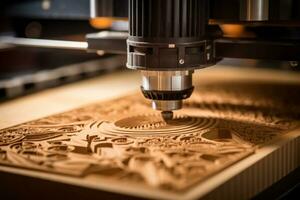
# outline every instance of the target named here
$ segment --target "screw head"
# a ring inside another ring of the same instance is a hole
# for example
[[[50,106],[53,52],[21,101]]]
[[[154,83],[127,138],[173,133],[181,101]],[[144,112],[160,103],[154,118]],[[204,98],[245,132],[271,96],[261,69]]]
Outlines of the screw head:
[[[43,0],[41,6],[43,10],[49,10],[51,6],[51,1],[49,0]]]
[[[207,56],[207,60],[210,60],[210,53],[207,53],[206,56]]]
[[[299,63],[300,62],[294,61],[290,61],[290,66],[293,67],[298,67]]]
[[[180,59],[179,62],[180,64],[184,64],[184,59]]]

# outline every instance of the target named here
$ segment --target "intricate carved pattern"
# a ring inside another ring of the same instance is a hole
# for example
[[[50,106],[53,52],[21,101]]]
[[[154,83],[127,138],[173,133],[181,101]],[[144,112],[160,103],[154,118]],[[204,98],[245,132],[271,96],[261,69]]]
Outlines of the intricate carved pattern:
[[[262,108],[253,104],[247,100],[243,101],[241,93],[237,101],[234,94],[230,100],[231,91],[218,93],[216,90],[213,95],[209,93],[209,87],[203,87],[200,92],[206,97],[199,97],[197,93],[186,103],[186,109],[177,112],[174,120],[167,123],[155,112],[151,110],[142,97],[128,96],[117,100],[95,104],[60,114],[27,123],[0,131],[0,163],[6,165],[63,174],[82,178],[88,175],[100,175],[119,181],[141,183],[148,186],[177,191],[184,190],[245,157],[255,152],[256,145],[264,143],[287,130],[295,128],[298,124],[298,119],[292,112],[291,115],[281,114],[280,110],[271,111],[266,105]],[[276,107],[271,101],[272,109]]]

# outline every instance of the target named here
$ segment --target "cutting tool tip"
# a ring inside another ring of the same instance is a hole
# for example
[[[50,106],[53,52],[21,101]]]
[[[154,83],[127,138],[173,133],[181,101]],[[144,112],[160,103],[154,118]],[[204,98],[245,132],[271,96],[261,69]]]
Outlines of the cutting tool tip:
[[[162,111],[161,114],[162,118],[166,121],[174,119],[173,118],[173,112],[171,111]]]

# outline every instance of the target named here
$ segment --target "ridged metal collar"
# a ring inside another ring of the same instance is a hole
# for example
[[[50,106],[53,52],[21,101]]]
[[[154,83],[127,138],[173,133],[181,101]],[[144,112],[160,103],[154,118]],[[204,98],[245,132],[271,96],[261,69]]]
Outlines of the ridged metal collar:
[[[144,90],[166,91],[178,91],[187,89],[192,87],[192,77],[193,71],[141,71],[142,75],[142,85]]]

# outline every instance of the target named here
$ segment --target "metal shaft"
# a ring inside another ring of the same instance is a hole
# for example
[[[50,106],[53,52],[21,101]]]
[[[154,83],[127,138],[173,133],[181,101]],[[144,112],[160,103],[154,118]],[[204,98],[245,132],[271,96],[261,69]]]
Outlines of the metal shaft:
[[[144,93],[148,98],[152,100],[152,108],[156,110],[167,111],[177,110],[182,108],[182,100],[190,96],[189,92],[192,87],[193,89],[192,82],[192,77],[193,71],[142,71],[142,89]]]
[[[8,36],[3,36],[1,37],[0,38],[0,43],[8,45],[17,46],[40,47],[43,48],[68,49],[77,50],[84,50],[86,51],[88,47],[88,43],[87,42],[69,41],[59,40],[41,39],[21,38],[14,37]]]
[[[250,21],[264,21],[269,19],[269,0],[241,0],[240,3],[240,16],[241,20]]]

